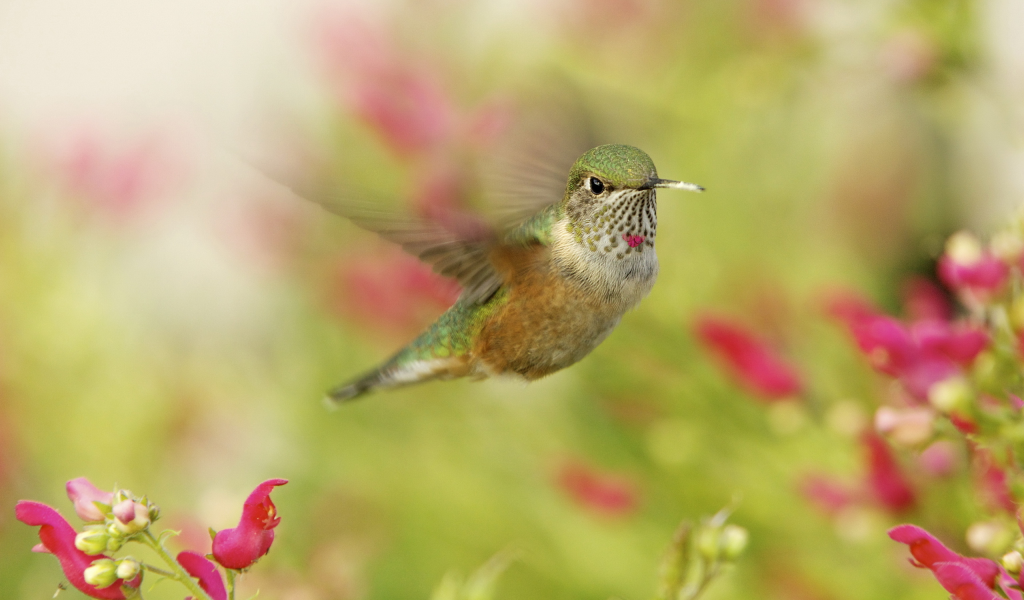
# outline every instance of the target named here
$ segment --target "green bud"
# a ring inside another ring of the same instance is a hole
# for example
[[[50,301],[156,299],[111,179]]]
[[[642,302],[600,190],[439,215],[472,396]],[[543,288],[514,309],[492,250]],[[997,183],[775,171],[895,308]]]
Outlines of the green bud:
[[[75,538],[75,547],[86,554],[91,555],[96,555],[101,554],[106,551],[110,537],[104,529],[91,529],[78,533]]]
[[[126,558],[119,561],[117,565],[116,572],[116,577],[127,581],[131,581],[138,575],[141,570],[141,564],[137,561],[131,558]]]
[[[710,562],[714,562],[718,559],[720,551],[720,540],[722,531],[718,528],[714,527],[701,528],[696,540],[696,548],[701,555]]]
[[[1009,572],[1015,574],[1019,574],[1023,565],[1024,567],[1024,556],[1018,551],[1014,550],[1007,553],[1001,558],[1001,562],[1004,568]]]
[[[942,413],[948,413],[969,408],[973,394],[970,386],[966,380],[960,377],[950,377],[931,386],[928,392],[928,399],[931,405]]]
[[[117,569],[115,561],[108,558],[95,560],[91,565],[85,569],[83,574],[85,581],[91,585],[101,588],[107,587],[114,583],[117,578],[116,571]]]
[[[722,554],[724,559],[730,561],[737,559],[745,550],[749,540],[749,534],[745,528],[731,524],[725,526],[722,531],[720,543]]]

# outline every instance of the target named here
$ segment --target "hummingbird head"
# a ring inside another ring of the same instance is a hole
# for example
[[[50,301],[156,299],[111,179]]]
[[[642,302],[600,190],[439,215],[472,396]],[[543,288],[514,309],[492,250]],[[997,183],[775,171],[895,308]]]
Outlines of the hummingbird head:
[[[669,188],[704,191],[699,185],[658,178],[654,163],[646,153],[632,146],[615,144],[598,146],[584,153],[576,162],[570,171],[562,207],[574,231],[577,241],[592,248],[607,248],[606,252],[620,254],[620,239],[630,249],[642,244],[653,246],[656,223],[656,188]]]

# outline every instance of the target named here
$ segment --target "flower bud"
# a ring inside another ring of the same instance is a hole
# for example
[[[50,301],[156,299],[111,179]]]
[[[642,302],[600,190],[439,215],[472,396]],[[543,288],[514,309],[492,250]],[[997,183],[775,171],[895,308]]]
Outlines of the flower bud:
[[[125,581],[131,581],[138,575],[141,570],[141,564],[137,561],[131,558],[125,558],[118,562],[116,570],[116,577]]]
[[[104,529],[90,529],[77,534],[75,538],[75,547],[86,554],[91,555],[96,555],[101,554],[107,550],[109,536]]]
[[[116,572],[117,568],[114,560],[107,558],[96,560],[88,567],[84,571],[83,575],[86,583],[100,588],[104,588],[110,586],[117,580],[117,576]]]
[[[114,506],[112,512],[115,518],[115,524],[121,533],[127,535],[132,535],[147,528],[151,522],[149,509],[146,506],[131,499],[125,499]]]
[[[958,265],[971,265],[980,261],[983,255],[981,244],[978,240],[972,233],[965,231],[960,231],[951,236],[946,243],[945,251],[947,256]]]
[[[704,558],[710,562],[714,562],[718,559],[720,551],[721,536],[722,530],[712,527],[705,527],[699,532],[696,541],[696,547],[698,551]]]
[[[1012,543],[1012,533],[999,522],[976,522],[967,528],[966,537],[967,545],[974,551],[991,555],[1005,550]]]
[[[990,241],[990,253],[1008,264],[1016,264],[1024,255],[1024,241],[1018,233],[1007,231],[1003,231],[994,235]]]
[[[738,558],[746,548],[749,540],[749,535],[746,529],[737,525],[729,524],[724,527],[721,534],[720,544],[722,555],[725,560],[732,561]]]
[[[967,409],[970,405],[972,395],[972,391],[967,381],[960,377],[951,377],[932,385],[928,391],[928,399],[931,405],[941,412],[948,414],[955,411]]]
[[[1022,566],[1024,566],[1024,557],[1019,551],[1013,550],[1002,556],[1001,561],[1002,566],[1009,572],[1016,575],[1016,574],[1020,573]]]

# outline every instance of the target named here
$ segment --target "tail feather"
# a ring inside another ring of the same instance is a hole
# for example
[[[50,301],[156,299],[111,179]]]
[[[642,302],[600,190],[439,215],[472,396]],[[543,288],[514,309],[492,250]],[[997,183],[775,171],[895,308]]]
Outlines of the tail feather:
[[[405,362],[399,360],[401,354],[377,368],[346,384],[339,385],[328,392],[324,402],[331,407],[357,399],[366,394],[379,389],[390,389],[424,382],[436,379],[448,379],[465,376],[469,373],[468,362],[461,357],[435,358]]]

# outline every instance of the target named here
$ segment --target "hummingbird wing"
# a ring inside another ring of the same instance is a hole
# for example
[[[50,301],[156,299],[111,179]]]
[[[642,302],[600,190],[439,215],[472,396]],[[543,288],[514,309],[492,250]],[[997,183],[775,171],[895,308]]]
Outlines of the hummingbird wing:
[[[483,303],[497,291],[505,280],[491,261],[492,252],[499,244],[499,231],[482,220],[466,213],[447,211],[430,219],[396,215],[381,211],[351,210],[337,211],[359,227],[376,233],[386,240],[399,244],[403,249],[431,266],[436,273],[457,280],[463,289],[460,300],[473,304]]]

